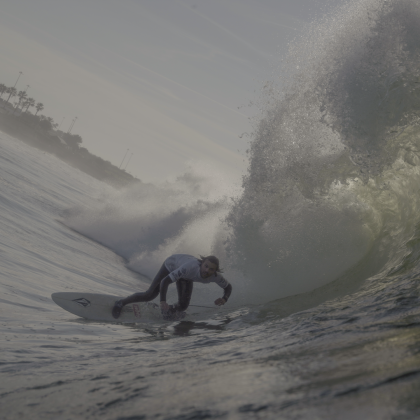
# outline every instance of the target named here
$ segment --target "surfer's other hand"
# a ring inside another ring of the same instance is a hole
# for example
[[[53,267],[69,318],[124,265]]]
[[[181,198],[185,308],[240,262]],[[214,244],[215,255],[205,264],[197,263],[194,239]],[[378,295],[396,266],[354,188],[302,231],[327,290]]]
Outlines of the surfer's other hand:
[[[161,301],[160,304],[160,306],[162,313],[167,313],[169,310],[169,306],[165,301]]]
[[[219,299],[216,299],[214,303],[216,304],[214,305],[220,306],[225,304],[226,302],[226,300],[222,298],[217,298]]]

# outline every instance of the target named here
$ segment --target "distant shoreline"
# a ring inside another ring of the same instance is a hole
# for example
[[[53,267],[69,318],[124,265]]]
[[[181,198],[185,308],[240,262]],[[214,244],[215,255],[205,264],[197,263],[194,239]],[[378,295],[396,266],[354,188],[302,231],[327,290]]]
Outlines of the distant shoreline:
[[[30,113],[26,112],[19,112],[18,115],[14,115],[14,108],[0,98],[0,130],[32,146],[52,154],[72,166],[99,180],[107,183],[114,187],[119,188],[135,183],[143,182],[107,161],[90,153],[86,148],[80,146],[79,142],[74,141],[74,137],[79,137],[70,135],[59,130],[54,130],[49,124],[43,124],[42,120]]]

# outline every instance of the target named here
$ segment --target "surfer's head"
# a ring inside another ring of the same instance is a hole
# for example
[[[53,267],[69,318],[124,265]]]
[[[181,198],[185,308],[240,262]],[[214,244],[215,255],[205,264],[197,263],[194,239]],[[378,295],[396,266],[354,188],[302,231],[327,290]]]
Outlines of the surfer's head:
[[[199,258],[200,266],[200,274],[202,278],[207,278],[221,271],[218,258],[214,256],[207,256],[205,257],[200,255],[200,260]]]

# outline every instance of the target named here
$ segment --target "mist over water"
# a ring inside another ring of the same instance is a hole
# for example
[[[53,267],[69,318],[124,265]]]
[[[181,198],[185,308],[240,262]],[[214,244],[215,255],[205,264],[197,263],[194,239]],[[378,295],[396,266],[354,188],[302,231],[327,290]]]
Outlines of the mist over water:
[[[65,219],[66,225],[103,244],[127,260],[127,266],[131,269],[153,278],[165,259],[173,253],[185,253],[209,255],[223,252],[223,238],[227,238],[223,230],[225,219],[230,207],[226,192],[232,192],[232,188],[225,180],[192,171],[162,185],[142,184],[103,197],[103,202],[98,202],[95,208],[84,208],[78,207],[68,210]]]

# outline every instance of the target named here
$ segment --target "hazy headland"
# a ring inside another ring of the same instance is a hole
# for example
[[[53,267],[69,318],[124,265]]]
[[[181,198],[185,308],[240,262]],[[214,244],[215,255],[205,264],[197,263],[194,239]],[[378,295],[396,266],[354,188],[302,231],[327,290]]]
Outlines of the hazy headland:
[[[83,140],[80,135],[62,131],[57,129],[58,125],[52,118],[37,113],[43,109],[43,103],[36,104],[32,98],[26,98],[23,91],[19,93],[15,91],[10,92],[11,88],[1,85],[1,97],[5,93],[5,99],[0,97],[0,130],[32,146],[53,154],[63,161],[95,178],[117,187],[122,187],[132,183],[142,182],[125,171],[91,153],[82,145]],[[36,108],[36,114],[29,112],[30,106]],[[9,99],[16,97],[16,101],[13,105]]]

